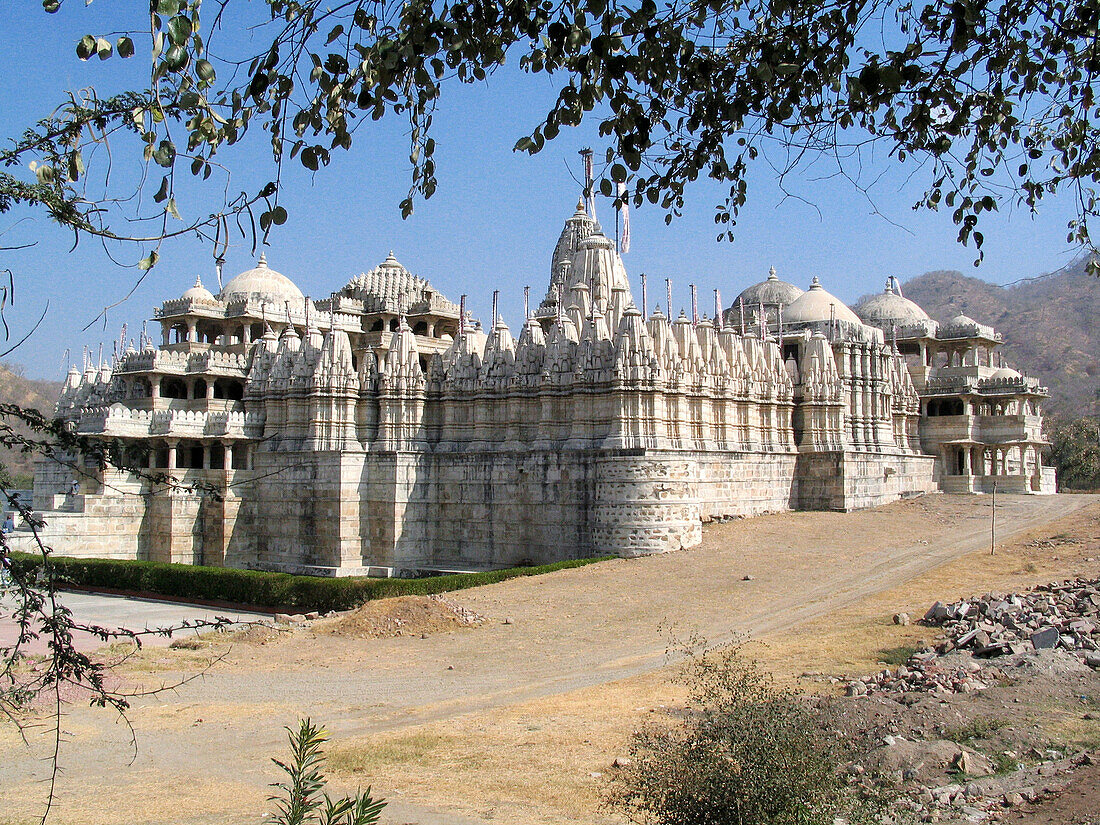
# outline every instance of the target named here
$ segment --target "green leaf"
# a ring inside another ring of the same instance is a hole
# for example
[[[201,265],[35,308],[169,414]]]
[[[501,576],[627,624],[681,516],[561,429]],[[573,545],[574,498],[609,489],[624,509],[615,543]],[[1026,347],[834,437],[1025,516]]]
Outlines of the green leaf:
[[[185,16],[179,15],[172,18],[168,24],[168,35],[173,44],[180,46],[186,44],[191,35],[193,30],[191,21]]]
[[[167,16],[178,14],[180,7],[180,0],[158,0],[156,8],[159,14]]]
[[[214,67],[210,62],[204,59],[199,59],[195,65],[195,71],[200,80],[208,84],[214,81],[216,74]]]
[[[281,206],[276,206],[272,211],[272,220],[275,225],[283,225],[286,221],[288,216],[286,210]]]
[[[174,198],[170,198],[166,204],[165,211],[174,218],[178,220],[182,220]]]
[[[169,179],[167,175],[164,175],[160,187],[154,197],[154,201],[157,203],[161,203],[168,198],[169,188]]]
[[[137,266],[140,270],[147,271],[155,266],[159,259],[159,254],[155,249],[149,253],[149,255],[139,261]]]
[[[168,50],[165,56],[165,64],[173,71],[178,71],[184,68],[187,64],[189,60],[189,56],[185,49],[178,45],[173,45]]]
[[[117,39],[116,50],[120,58],[130,58],[135,52],[134,44],[131,38],[124,36]]]
[[[78,43],[76,47],[76,53],[79,59],[84,60],[89,59],[96,49],[96,39],[91,35],[85,35]]]
[[[169,169],[173,164],[175,158],[176,150],[174,144],[170,141],[166,140],[162,140],[152,154],[153,159],[161,166]]]
[[[103,38],[98,38],[96,41],[96,51],[100,59],[104,60],[110,57],[113,51],[113,48],[110,42]]]

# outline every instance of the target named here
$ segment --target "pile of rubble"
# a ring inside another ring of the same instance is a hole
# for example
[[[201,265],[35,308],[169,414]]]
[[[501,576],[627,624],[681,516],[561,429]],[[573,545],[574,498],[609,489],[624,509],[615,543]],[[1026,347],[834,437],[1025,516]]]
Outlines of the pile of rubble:
[[[990,594],[981,598],[948,604],[937,602],[925,613],[924,622],[944,628],[944,639],[935,649],[941,656],[956,649],[968,649],[974,656],[986,658],[1040,649],[1061,648],[1084,660],[1090,666],[1100,668],[1100,579],[1078,579],[1038,586],[1025,593],[1005,596]]]
[[[984,668],[978,663],[973,661],[947,666],[937,663],[935,650],[915,654],[906,665],[899,666],[894,670],[886,669],[849,682],[847,686],[847,696],[867,695],[877,693],[902,694],[901,701],[915,704],[919,693],[964,693],[985,689],[1002,673],[996,668]]]
[[[1075,657],[1091,667],[1100,669],[1100,579],[1078,579],[1038,586],[1024,593],[1004,596],[997,594],[946,604],[937,601],[924,616],[923,623],[943,627],[944,635],[933,647],[916,653],[903,665],[893,670],[887,669],[847,682],[847,695],[858,696],[880,693],[897,694],[902,702],[914,702],[920,693],[964,693],[984,689],[1004,674],[999,667],[981,663],[973,658],[946,657],[955,652],[969,652],[974,657],[985,659],[1046,649],[1058,650]],[[908,624],[910,619],[905,613],[894,616],[895,623]]]

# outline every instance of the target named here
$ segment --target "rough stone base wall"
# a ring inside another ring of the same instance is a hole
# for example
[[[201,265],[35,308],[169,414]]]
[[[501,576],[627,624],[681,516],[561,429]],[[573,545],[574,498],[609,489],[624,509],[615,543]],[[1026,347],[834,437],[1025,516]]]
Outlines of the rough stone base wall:
[[[441,452],[337,452],[259,453],[253,471],[239,475],[224,501],[164,491],[151,496],[84,496],[85,513],[48,512],[47,536],[62,554],[223,565],[333,575],[414,571],[491,569],[607,554],[634,556],[671,551],[699,543],[703,521],[793,509],[852,510],[935,489],[932,457],[844,452],[811,454],[717,451],[622,449]]]
[[[256,554],[246,566],[302,572],[337,574],[380,567],[391,571],[491,569],[606,554],[633,556],[672,551],[699,543],[703,521],[791,509],[796,489],[794,453],[625,450],[394,452],[362,455],[282,454],[269,460],[295,469],[271,475],[272,483],[259,483],[254,491]],[[257,476],[265,476],[264,461],[257,461]]]
[[[39,534],[43,542],[60,555],[82,558],[142,559],[143,529],[146,522],[145,500],[137,496],[81,496],[82,511],[49,510],[41,513],[46,523]],[[39,549],[30,531],[18,531],[8,536],[12,550],[33,553]]]
[[[930,456],[895,453],[865,453],[852,451],[801,454],[797,459],[797,509],[847,511],[877,506],[900,499],[934,491],[938,488],[934,478],[935,459]]]

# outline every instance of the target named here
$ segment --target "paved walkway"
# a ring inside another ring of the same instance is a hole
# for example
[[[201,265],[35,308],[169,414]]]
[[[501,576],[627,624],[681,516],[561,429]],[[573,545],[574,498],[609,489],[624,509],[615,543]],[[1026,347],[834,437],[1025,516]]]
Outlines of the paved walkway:
[[[177,627],[186,622],[212,621],[219,617],[227,618],[234,622],[247,622],[270,618],[268,614],[201,606],[190,604],[74,591],[61,593],[61,600],[80,624],[98,626],[110,629],[125,628],[136,631]],[[18,637],[18,628],[10,614],[13,602],[9,596],[0,603],[0,647],[10,647]],[[105,644],[99,637],[89,633],[74,633],[74,644],[80,651],[91,652]],[[141,637],[143,646],[164,646],[189,631],[183,630],[170,637],[166,635],[146,634]],[[40,638],[23,650],[30,654],[46,653],[46,640]]]

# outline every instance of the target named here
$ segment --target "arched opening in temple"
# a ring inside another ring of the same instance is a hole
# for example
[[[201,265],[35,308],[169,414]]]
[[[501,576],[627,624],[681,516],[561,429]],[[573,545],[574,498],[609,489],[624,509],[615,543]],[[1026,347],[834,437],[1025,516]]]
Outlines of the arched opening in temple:
[[[160,397],[174,399],[185,399],[188,397],[186,384],[181,379],[175,378],[167,378],[162,380],[160,387]]]
[[[243,399],[244,386],[241,381],[232,379],[220,378],[215,380],[214,385],[213,397],[216,399],[225,399],[239,401]]]

